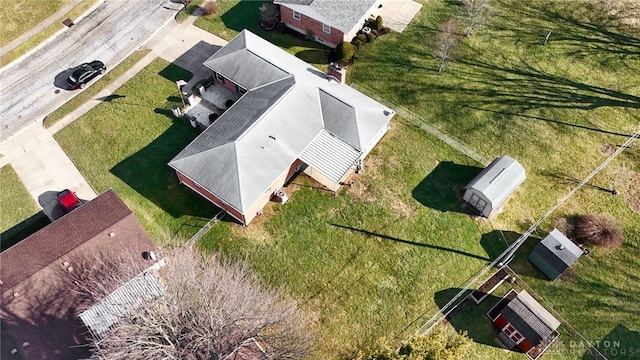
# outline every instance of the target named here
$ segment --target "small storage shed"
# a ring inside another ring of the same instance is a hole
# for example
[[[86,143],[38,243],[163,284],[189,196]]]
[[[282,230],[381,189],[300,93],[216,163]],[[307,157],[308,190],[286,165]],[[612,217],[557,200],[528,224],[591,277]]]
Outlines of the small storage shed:
[[[515,296],[513,288],[505,297],[490,310],[488,314],[498,314],[494,317],[489,315],[492,321],[500,330],[497,339],[509,349],[517,347],[531,359],[536,359],[541,356],[548,347],[559,335],[557,328],[562,324],[529,294],[524,289]]]
[[[582,249],[575,244],[557,229],[553,229],[541,242],[537,244],[528,258],[531,262],[545,274],[549,279],[554,280],[557,278],[579,258],[583,253]]]
[[[484,217],[488,217],[503,204],[503,203],[517,188],[526,178],[525,170],[517,161],[510,157],[506,156],[502,156],[495,159],[465,187],[463,198],[466,207],[470,207],[471,211]]]

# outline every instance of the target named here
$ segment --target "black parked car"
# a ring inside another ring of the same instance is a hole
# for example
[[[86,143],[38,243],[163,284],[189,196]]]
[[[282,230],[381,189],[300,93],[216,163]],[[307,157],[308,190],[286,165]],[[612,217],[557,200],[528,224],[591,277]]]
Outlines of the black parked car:
[[[97,60],[89,63],[84,63],[68,77],[67,81],[69,85],[72,89],[81,88],[81,89],[85,87],[85,84],[100,74],[104,73],[106,71],[106,67],[103,62]]]

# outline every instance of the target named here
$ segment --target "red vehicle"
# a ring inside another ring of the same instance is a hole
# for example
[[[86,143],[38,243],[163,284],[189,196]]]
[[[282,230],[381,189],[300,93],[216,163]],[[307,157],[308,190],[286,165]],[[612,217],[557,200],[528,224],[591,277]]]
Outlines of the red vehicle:
[[[76,193],[68,189],[65,189],[57,194],[57,201],[63,208],[67,213],[82,205],[84,203],[77,197]]]

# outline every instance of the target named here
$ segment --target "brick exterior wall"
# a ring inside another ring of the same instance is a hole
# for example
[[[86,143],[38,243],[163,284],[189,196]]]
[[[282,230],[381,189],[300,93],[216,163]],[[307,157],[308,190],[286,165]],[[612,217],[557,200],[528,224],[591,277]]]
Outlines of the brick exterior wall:
[[[306,34],[307,30],[311,30],[316,37],[316,41],[328,46],[335,47],[342,41],[349,41],[352,39],[346,39],[343,32],[335,28],[331,28],[331,34],[328,34],[323,31],[323,24],[320,22],[303,14],[300,14],[300,20],[293,19],[293,10],[283,5],[280,5],[280,9],[281,21],[286,24],[290,28],[302,34]]]
[[[239,93],[237,89],[237,84],[225,77],[222,77],[225,79],[224,83],[220,82],[216,77],[215,72],[211,70],[210,72],[214,84],[218,85],[233,93],[238,95],[239,96],[243,95]]]
[[[239,221],[243,224],[246,224],[246,219],[244,215],[240,212],[234,208],[226,204],[213,194],[198,185],[193,181],[189,178],[180,172],[176,172],[180,182],[210,201],[220,208],[226,211],[230,215]]]

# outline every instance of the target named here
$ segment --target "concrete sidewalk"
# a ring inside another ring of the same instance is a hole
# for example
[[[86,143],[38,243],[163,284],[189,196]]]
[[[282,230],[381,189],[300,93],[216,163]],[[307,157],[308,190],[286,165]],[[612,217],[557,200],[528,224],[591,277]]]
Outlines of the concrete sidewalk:
[[[0,49],[0,56],[2,56],[14,49],[21,44],[37,34],[60,19],[63,16],[68,13],[72,10],[84,0],[72,0],[72,1],[40,23],[33,27],[23,34],[17,38],[13,40],[1,48]]]
[[[66,188],[76,191],[80,198],[91,201],[96,194],[55,140],[53,135],[100,103],[100,99],[111,94],[151,62],[158,57],[175,63],[195,73],[189,83],[194,83],[209,73],[201,63],[213,54],[212,49],[216,49],[224,45],[226,41],[192,25],[197,17],[191,16],[179,25],[173,19],[158,30],[142,47],[151,48],[151,52],[121,76],[91,99],[47,130],[40,121],[31,125],[0,144],[0,167],[8,164],[12,165],[23,184],[36,202],[43,208],[46,214],[52,211],[50,207],[55,207],[55,198],[51,198],[51,194]]]

